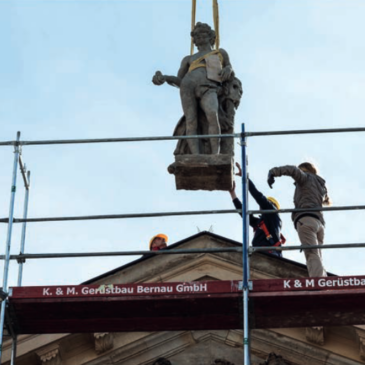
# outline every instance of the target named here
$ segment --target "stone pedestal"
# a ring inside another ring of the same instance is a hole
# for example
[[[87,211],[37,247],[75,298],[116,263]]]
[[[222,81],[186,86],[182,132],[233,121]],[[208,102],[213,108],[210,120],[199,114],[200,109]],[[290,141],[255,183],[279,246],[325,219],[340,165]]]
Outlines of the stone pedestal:
[[[223,190],[227,191],[231,189],[233,185],[233,157],[227,154],[211,155],[204,154],[206,155],[179,155],[175,156],[175,163],[171,164],[168,168],[169,173],[174,174],[176,181],[176,190],[206,190],[210,191],[215,190]]]

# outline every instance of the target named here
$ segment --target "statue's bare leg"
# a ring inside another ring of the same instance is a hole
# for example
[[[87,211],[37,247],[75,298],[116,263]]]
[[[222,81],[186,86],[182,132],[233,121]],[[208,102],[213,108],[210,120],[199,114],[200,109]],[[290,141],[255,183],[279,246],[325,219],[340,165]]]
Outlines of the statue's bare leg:
[[[206,116],[208,123],[208,134],[220,134],[220,127],[218,115],[218,106],[219,108],[218,100],[216,92],[212,90],[204,94],[201,100],[200,105],[204,112]],[[220,138],[210,138],[211,154],[218,154],[220,149]]]
[[[197,115],[198,115],[197,111],[198,105],[197,101],[193,93],[185,92],[181,89],[181,98],[182,106],[186,121],[186,135],[198,135],[198,119]],[[199,154],[199,139],[187,139],[187,141],[191,154]]]

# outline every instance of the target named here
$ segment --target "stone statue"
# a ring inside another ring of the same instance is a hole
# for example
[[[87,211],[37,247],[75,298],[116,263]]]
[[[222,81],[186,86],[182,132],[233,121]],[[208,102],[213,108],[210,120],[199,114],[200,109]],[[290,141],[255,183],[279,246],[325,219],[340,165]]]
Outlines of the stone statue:
[[[282,358],[282,356],[277,355],[274,353],[270,353],[266,361],[260,365],[290,365],[290,362],[288,362]]]
[[[216,359],[212,364],[213,365],[236,365],[228,361],[220,359]]]
[[[242,89],[240,81],[234,78],[234,74],[230,62],[228,54],[224,49],[213,50],[216,36],[215,33],[208,24],[198,22],[191,33],[194,43],[198,49],[198,53],[184,57],[181,64],[177,77],[163,75],[161,72],[157,71],[152,80],[155,85],[162,85],[165,81],[169,84],[180,88],[180,94],[184,116],[184,121],[180,120],[176,128],[181,130],[181,124],[184,124],[184,134],[188,135],[209,134],[221,134],[221,129],[225,128],[217,115],[222,107],[222,99],[219,95],[224,96],[224,86],[222,91],[222,86],[227,82],[231,85],[235,83],[238,88],[237,93],[235,108],[238,107],[239,101],[242,94]],[[202,151],[198,139],[187,139],[190,154],[201,154],[207,151]],[[220,142],[218,138],[209,138],[209,154],[218,154],[220,150]],[[175,134],[181,135],[182,133],[175,130]],[[234,108],[228,112],[232,115]]]
[[[218,90],[218,100],[219,104],[218,115],[221,134],[234,134],[234,122],[235,112],[239,105],[242,94],[242,85],[240,80],[233,76],[231,79],[223,83],[221,87]],[[207,119],[202,110],[198,107],[198,135],[209,135]],[[234,154],[234,142],[233,138],[222,138],[220,142],[220,153],[232,155]],[[190,140],[179,140],[176,148],[174,152],[174,155],[192,154],[188,141]],[[173,133],[174,136],[186,135],[186,119],[184,115],[179,121]],[[201,139],[197,140],[199,144],[199,149],[202,154],[211,154],[210,142],[206,139]]]
[[[165,358],[159,358],[151,365],[172,365],[170,361]]]
[[[184,57],[177,76],[166,76],[158,70],[151,81],[156,85],[161,85],[166,82],[170,85],[180,88],[180,95],[184,116],[179,120],[173,135],[178,136],[224,134],[232,134],[234,129],[234,116],[242,95],[242,84],[234,75],[227,52],[223,49],[213,50],[216,37],[215,33],[208,24],[198,22],[190,34],[194,43],[198,49],[197,53]],[[168,171],[176,176],[176,189],[199,190],[230,190],[233,185],[233,138],[208,138],[206,139],[191,139],[179,140],[175,152],[175,162],[169,166]]]

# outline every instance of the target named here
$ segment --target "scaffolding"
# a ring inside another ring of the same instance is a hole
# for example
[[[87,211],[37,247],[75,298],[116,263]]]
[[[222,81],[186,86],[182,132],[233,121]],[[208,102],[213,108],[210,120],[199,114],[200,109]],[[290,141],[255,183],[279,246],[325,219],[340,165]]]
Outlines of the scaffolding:
[[[269,214],[278,213],[322,211],[357,210],[365,209],[365,205],[304,209],[256,210],[248,210],[248,181],[246,139],[250,137],[302,134],[365,132],[365,128],[352,128],[297,130],[262,132],[246,132],[244,123],[240,133],[218,135],[142,137],[136,138],[75,139],[65,140],[20,141],[20,132],[18,132],[15,141],[0,142],[0,146],[14,146],[14,154],[9,211],[9,216],[0,219],[0,223],[7,223],[7,231],[5,247],[5,255],[0,255],[0,259],[4,260],[4,271],[2,291],[0,292],[1,304],[0,331],[0,365],[1,360],[6,310],[9,293],[8,282],[10,260],[17,260],[19,265],[17,285],[22,287],[23,265],[26,259],[59,258],[104,256],[150,255],[212,253],[225,252],[236,252],[242,254],[243,275],[242,282],[236,285],[235,290],[242,296],[243,304],[242,308],[244,365],[250,365],[250,353],[249,294],[252,290],[252,282],[250,281],[249,260],[251,253],[258,251],[277,251],[307,249],[357,248],[365,247],[365,243],[356,243],[312,246],[260,247],[249,247],[249,228],[248,219],[250,214],[261,213]],[[214,210],[154,213],[142,214],[91,215],[87,216],[71,216],[40,218],[28,218],[28,206],[30,187],[30,173],[23,162],[21,146],[68,144],[110,143],[156,141],[187,139],[199,139],[201,138],[239,138],[241,147],[242,183],[242,210]],[[218,214],[230,214],[232,213],[242,213],[243,228],[242,233],[242,248],[179,249],[175,250],[149,251],[125,251],[97,253],[93,252],[73,253],[52,253],[34,254],[24,253],[27,222],[40,222],[115,219],[142,218],[171,216]],[[25,190],[25,195],[23,211],[23,218],[14,218],[14,210],[18,165],[24,182]],[[22,223],[20,255],[10,255],[13,224]],[[11,365],[15,363],[16,354],[17,334],[10,330],[13,339],[12,344]]]

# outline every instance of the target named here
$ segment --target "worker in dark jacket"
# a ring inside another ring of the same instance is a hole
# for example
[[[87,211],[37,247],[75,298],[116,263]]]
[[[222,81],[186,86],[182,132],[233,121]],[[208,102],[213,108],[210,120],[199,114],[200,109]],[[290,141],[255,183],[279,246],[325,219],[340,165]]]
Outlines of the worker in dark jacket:
[[[278,213],[274,213],[272,214],[263,214],[258,217],[251,215],[249,217],[249,224],[254,230],[254,237],[252,241],[252,247],[273,246],[280,246],[285,243],[285,239],[281,233],[282,223]],[[276,199],[270,197],[266,197],[259,191],[257,189],[251,180],[249,178],[249,191],[251,195],[255,200],[259,206],[261,210],[267,210],[280,209],[280,206]],[[235,182],[232,190],[229,191],[236,209],[242,209],[242,203],[237,197],[235,191]],[[273,250],[268,252],[277,256],[282,257],[282,252]],[[237,162],[236,165],[239,171],[236,175],[238,176],[242,176],[241,166]]]

